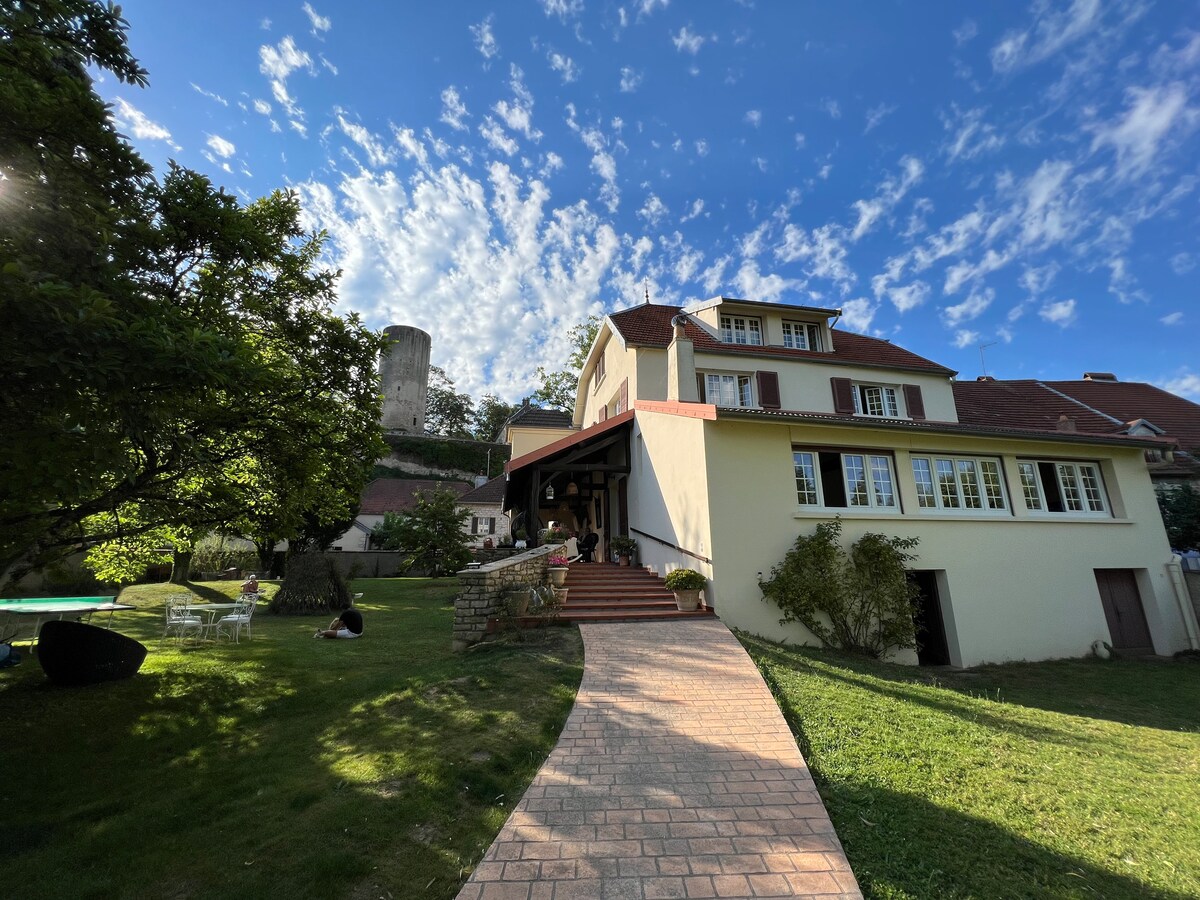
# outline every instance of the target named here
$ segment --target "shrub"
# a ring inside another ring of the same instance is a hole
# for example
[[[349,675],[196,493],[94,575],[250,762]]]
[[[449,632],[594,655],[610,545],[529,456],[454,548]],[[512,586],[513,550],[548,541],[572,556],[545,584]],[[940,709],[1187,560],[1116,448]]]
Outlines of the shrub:
[[[631,556],[637,547],[637,541],[628,536],[615,536],[610,539],[609,543],[612,550],[617,552],[618,556]]]
[[[672,570],[665,578],[666,589],[674,591],[701,590],[705,588],[708,579],[702,574],[694,570],[686,568]]]
[[[289,560],[282,586],[270,601],[269,611],[278,614],[307,614],[321,612],[337,612],[351,605],[351,597],[347,584],[339,568],[321,552],[310,552],[296,555]]]
[[[192,551],[191,570],[195,572],[222,572],[230,568],[234,568],[255,571],[259,568],[259,559],[256,550],[235,539],[234,541],[219,535],[209,535],[196,542]]]
[[[914,615],[918,590],[907,578],[906,564],[917,558],[908,551],[917,546],[919,539],[892,537],[869,532],[852,545],[848,555],[840,542],[842,524],[839,518],[831,522],[819,523],[813,535],[800,535],[781,563],[773,568],[770,579],[759,583],[765,601],[774,602],[784,614],[780,624],[798,621],[827,646],[880,658],[892,648],[905,649],[916,647]]]

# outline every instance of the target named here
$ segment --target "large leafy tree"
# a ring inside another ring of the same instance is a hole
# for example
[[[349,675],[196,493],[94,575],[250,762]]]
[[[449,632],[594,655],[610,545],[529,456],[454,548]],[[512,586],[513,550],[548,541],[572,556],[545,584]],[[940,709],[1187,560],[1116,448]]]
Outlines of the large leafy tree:
[[[584,364],[591,347],[595,340],[602,317],[593,314],[588,319],[572,328],[568,335],[572,351],[565,368],[552,372],[541,366],[536,369],[536,379],[542,383],[532,396],[542,404],[573,413],[578,382]]]
[[[1200,493],[1189,482],[1180,486],[1163,489],[1158,492],[1158,501],[1172,549],[1189,550],[1200,548]]]
[[[439,487],[435,491],[416,491],[417,503],[411,511],[401,514],[387,512],[383,522],[375,527],[372,536],[383,549],[403,551],[404,556],[402,567],[405,572],[414,567],[431,573],[435,578],[446,572],[453,573],[464,567],[470,558],[464,526],[470,515],[469,510],[458,505],[458,498],[455,492]]]
[[[429,366],[429,372],[425,421],[426,429],[434,434],[448,437],[471,438],[471,426],[475,416],[473,401],[469,394],[457,392],[454,388],[454,382],[440,366]]]
[[[296,196],[280,191],[245,207],[199,174],[173,166],[160,181],[115,131],[84,67],[92,65],[139,85],[146,76],[127,50],[119,10],[83,0],[24,0],[0,5],[0,176],[0,341],[7,385],[0,398],[0,582],[70,551],[81,541],[128,540],[163,526],[226,527],[274,487],[287,487],[280,515],[321,514],[328,501],[314,486],[334,485],[354,497],[383,449],[378,430],[379,399],[373,363],[383,342],[356,319],[333,314],[335,273],[317,267],[321,239],[302,230]]]
[[[473,426],[474,435],[477,440],[488,442],[496,440],[498,433],[503,425],[516,409],[514,405],[506,403],[494,394],[489,392],[481,398],[476,408]]]

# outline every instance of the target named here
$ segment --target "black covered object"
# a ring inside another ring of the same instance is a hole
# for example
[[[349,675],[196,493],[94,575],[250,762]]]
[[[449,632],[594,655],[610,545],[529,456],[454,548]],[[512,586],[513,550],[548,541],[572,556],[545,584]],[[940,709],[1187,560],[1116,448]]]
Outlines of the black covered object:
[[[583,562],[592,562],[593,554],[599,541],[598,535],[589,531],[581,540],[579,547]]]
[[[138,671],[147,653],[147,648],[139,642],[119,633],[95,626],[74,621],[57,620],[46,623],[42,626],[37,646],[37,657],[48,678],[57,685],[82,685],[131,677]]]

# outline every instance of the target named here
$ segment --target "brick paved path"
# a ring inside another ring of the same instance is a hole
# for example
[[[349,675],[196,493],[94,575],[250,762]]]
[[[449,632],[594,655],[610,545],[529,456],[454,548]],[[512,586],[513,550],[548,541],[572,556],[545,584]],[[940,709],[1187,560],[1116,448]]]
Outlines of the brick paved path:
[[[862,897],[805,763],[779,711],[750,658],[721,622],[701,619],[688,622],[581,624],[585,648],[585,671],[574,707],[556,746],[459,896],[460,900],[538,900],[701,897]]]

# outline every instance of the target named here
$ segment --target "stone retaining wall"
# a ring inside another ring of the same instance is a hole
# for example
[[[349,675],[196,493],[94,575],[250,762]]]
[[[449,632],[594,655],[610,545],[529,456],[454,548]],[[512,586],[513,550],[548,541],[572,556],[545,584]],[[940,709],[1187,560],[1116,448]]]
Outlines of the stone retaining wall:
[[[548,557],[557,552],[564,552],[563,544],[553,544],[532,549],[506,559],[486,564],[474,569],[466,569],[457,573],[461,591],[455,599],[455,617],[453,631],[452,649],[457,652],[485,639],[488,618],[496,615],[500,604],[508,591],[517,584],[541,585],[547,581]]]

